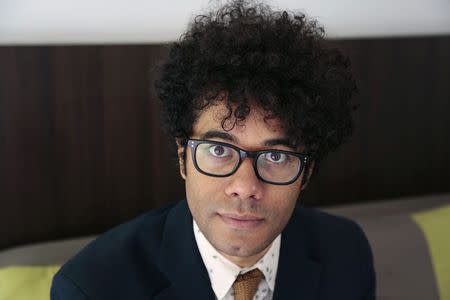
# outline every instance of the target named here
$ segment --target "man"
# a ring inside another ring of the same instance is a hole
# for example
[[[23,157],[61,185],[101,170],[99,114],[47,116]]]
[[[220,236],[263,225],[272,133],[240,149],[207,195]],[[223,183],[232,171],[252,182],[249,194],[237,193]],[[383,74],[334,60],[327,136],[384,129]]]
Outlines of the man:
[[[325,155],[339,146],[351,134],[352,124],[350,99],[356,90],[348,62],[338,51],[327,49],[323,44],[323,30],[304,16],[272,11],[268,6],[234,0],[211,14],[197,17],[179,41],[173,45],[157,84],[165,130],[174,137],[178,147],[180,173],[185,181],[186,200],[151,212],[104,234],[64,265],[54,278],[51,294],[52,299],[356,299],[375,299],[375,279],[371,250],[362,230],[354,222],[317,211],[296,206],[297,200]]]

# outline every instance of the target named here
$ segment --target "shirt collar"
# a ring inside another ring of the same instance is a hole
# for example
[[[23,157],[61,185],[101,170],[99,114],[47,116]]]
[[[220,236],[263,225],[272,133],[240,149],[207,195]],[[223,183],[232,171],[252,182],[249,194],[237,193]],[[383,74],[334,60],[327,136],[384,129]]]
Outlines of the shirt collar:
[[[212,288],[217,298],[218,299],[222,299],[230,289],[236,278],[239,274],[244,273],[257,268],[264,274],[264,278],[272,292],[274,291],[278,264],[281,239],[281,233],[276,237],[266,254],[253,266],[246,268],[241,268],[230,261],[222,255],[213,247],[202,233],[194,220],[193,222],[194,234],[197,245],[210,279]]]

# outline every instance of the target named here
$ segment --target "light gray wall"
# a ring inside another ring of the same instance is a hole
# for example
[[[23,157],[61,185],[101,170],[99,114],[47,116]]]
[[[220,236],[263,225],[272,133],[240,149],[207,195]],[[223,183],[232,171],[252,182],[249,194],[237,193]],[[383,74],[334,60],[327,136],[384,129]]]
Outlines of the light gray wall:
[[[181,34],[192,17],[201,12],[207,7],[217,5],[224,1],[209,0],[67,0],[0,0],[0,44],[66,44],[129,43],[158,43],[176,40]],[[267,0],[266,3],[278,8],[301,11],[318,20],[326,29],[328,36],[332,38],[349,38],[424,35],[450,35],[450,0],[444,0],[330,0]]]

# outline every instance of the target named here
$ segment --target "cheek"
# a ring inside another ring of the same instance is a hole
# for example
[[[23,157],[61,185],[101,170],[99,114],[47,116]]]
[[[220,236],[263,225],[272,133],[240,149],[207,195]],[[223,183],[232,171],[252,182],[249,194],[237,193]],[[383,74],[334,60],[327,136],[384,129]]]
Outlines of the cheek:
[[[215,211],[217,207],[217,203],[216,199],[220,196],[221,188],[218,184],[213,182],[214,178],[205,176],[201,174],[194,172],[188,172],[187,179],[186,177],[185,184],[186,195],[188,202],[189,208],[197,223],[203,223],[207,222],[207,218],[211,216]]]
[[[276,206],[271,207],[270,210],[269,214],[271,215],[272,223],[275,224],[285,224],[290,217],[292,213],[295,206],[296,205],[293,205],[289,202],[280,202],[282,201],[278,202]]]
[[[286,223],[290,217],[296,205],[297,200],[299,196],[300,186],[296,184],[288,189],[281,188],[274,191],[269,195],[268,200],[270,204],[268,208],[268,212],[275,221],[275,222]]]
[[[185,182],[185,187],[187,200],[193,214],[196,215],[199,210],[199,208],[203,207],[204,208],[207,203],[202,203],[205,202],[202,193],[205,193],[205,190],[201,189],[201,186],[196,178],[193,178],[192,175],[188,174],[188,175]]]

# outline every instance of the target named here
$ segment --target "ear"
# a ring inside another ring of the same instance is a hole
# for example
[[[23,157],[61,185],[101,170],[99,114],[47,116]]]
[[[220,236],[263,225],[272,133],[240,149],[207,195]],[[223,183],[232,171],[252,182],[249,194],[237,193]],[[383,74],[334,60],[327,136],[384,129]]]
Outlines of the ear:
[[[176,138],[177,149],[177,153],[179,162],[179,169],[181,177],[185,180],[186,179],[186,175],[185,156],[186,147],[182,145],[181,140],[182,139]]]
[[[307,189],[306,188],[309,184],[310,180],[314,170],[315,165],[315,161],[311,161],[306,169],[306,173],[303,175],[305,176],[302,181],[302,183],[301,190]]]

